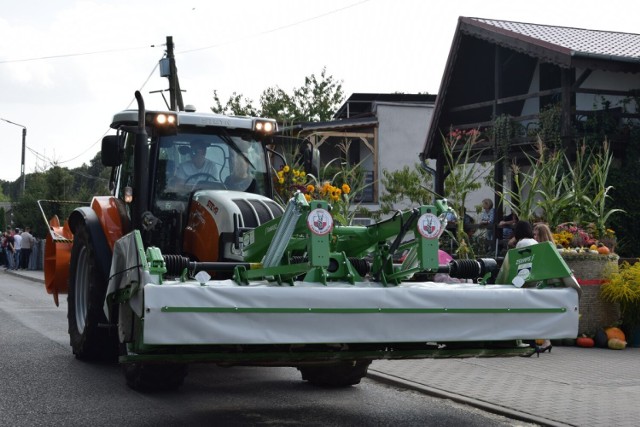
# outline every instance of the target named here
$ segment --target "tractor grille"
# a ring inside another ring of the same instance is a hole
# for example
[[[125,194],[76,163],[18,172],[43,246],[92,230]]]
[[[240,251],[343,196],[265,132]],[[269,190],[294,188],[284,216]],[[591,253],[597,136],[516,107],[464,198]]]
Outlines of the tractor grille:
[[[237,205],[241,212],[242,216],[242,227],[248,227],[253,228],[258,226],[282,215],[283,209],[276,203],[272,201],[238,199],[234,199],[233,202]]]

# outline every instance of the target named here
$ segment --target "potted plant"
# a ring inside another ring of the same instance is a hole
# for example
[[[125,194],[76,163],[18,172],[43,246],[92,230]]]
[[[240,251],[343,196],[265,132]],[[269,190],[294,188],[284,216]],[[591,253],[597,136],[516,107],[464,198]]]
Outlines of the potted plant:
[[[628,344],[634,347],[640,347],[640,262],[630,263],[626,261],[620,265],[619,271],[610,272],[607,283],[602,285],[600,295],[603,300],[615,303],[619,305],[623,328],[627,337]]]

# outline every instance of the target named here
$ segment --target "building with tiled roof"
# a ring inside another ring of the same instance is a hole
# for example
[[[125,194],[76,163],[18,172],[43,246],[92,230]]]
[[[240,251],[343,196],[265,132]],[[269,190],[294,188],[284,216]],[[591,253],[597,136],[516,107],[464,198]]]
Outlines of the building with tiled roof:
[[[430,128],[421,155],[424,160],[436,159],[436,191],[442,195],[445,170],[442,148],[442,135],[447,135],[451,129],[471,129],[490,130],[499,119],[507,117],[518,131],[511,133],[507,141],[498,141],[487,131],[483,160],[495,162],[501,147],[506,150],[508,159],[517,161],[531,148],[538,134],[543,134],[548,145],[557,144],[569,149],[592,130],[588,127],[606,115],[618,129],[630,120],[640,120],[637,103],[640,99],[640,34],[633,34],[477,18],[460,17],[442,79]],[[632,142],[623,132],[609,133],[605,134],[611,143],[615,154],[621,156],[627,144]],[[502,162],[496,162],[495,175],[497,181],[505,175]],[[555,123],[553,129],[548,128],[550,122]]]

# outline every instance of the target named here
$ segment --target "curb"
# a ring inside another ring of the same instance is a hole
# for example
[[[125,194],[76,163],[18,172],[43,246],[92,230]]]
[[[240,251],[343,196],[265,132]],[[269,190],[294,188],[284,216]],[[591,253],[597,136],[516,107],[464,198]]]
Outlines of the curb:
[[[565,427],[570,425],[515,410],[488,402],[467,397],[459,394],[451,393],[441,389],[431,387],[378,371],[369,369],[366,378],[386,384],[398,386],[443,399],[448,399],[458,403],[470,406],[495,414],[504,416],[511,419],[522,421],[542,426],[557,427]]]
[[[22,274],[16,271],[12,270],[4,270],[4,273],[7,274],[26,280],[27,280],[44,284],[45,283],[44,279],[42,279],[25,274]]]

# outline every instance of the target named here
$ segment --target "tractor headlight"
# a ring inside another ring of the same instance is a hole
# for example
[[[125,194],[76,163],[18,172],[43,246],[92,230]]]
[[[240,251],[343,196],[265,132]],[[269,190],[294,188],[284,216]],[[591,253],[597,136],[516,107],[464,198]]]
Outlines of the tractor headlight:
[[[177,133],[177,115],[173,113],[161,112],[148,112],[146,115],[146,121],[147,125],[151,125],[159,134],[164,135],[171,135]]]
[[[170,115],[162,113],[156,116],[156,123],[160,125],[171,125],[175,124],[176,119],[175,115]]]
[[[257,132],[265,134],[270,134],[277,130],[277,125],[275,121],[269,120],[255,120],[254,123],[254,130]]]

